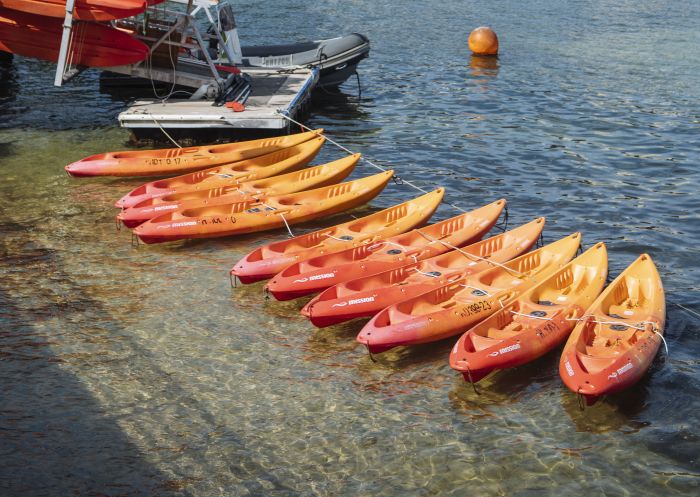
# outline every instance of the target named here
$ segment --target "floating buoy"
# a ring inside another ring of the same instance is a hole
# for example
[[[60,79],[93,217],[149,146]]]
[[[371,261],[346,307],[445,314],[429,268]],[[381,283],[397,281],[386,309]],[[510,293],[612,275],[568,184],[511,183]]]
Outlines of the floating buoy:
[[[471,32],[468,39],[468,44],[471,51],[476,55],[497,55],[499,45],[496,33],[490,27],[478,27]]]

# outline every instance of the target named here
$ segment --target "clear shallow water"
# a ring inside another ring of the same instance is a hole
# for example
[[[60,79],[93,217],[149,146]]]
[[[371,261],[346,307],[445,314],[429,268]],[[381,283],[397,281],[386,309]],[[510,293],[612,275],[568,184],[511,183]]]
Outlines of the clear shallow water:
[[[76,181],[63,174],[61,166],[88,154],[126,147],[127,134],[114,126],[122,101],[98,92],[95,73],[88,72],[63,90],[52,89],[49,65],[20,59],[0,67],[0,225],[2,256],[0,293],[0,495],[528,495],[581,493],[592,495],[690,495],[699,491],[699,323],[669,301],[667,335],[671,356],[659,355],[649,375],[636,387],[582,412],[558,379],[556,354],[485,380],[477,396],[445,362],[451,342],[385,354],[374,364],[354,341],[360,322],[315,332],[297,312],[303,303],[264,301],[260,284],[229,291],[227,269],[253,246],[284,236],[281,232],[224,240],[132,248],[127,231],[114,232],[112,202],[138,182],[123,180]],[[507,196],[512,225],[545,214],[547,241],[581,229],[586,246],[604,239],[611,252],[611,274],[617,274],[642,251],[648,251],[659,265],[669,300],[699,311],[698,278],[700,75],[700,11],[696,2],[503,2],[492,4],[447,1],[428,7],[422,3],[330,2],[309,5],[293,1],[242,3],[238,17],[244,38],[262,43],[325,37],[355,30],[366,33],[374,44],[371,58],[361,64],[362,100],[351,82],[340,97],[319,99],[308,123],[326,128],[331,136],[429,187],[446,185],[450,200],[468,208]],[[484,24],[493,26],[501,37],[501,56],[494,65],[470,58],[465,45],[470,28]],[[406,199],[414,192],[393,185],[370,205],[379,209]],[[317,162],[338,158],[340,153],[327,146]],[[443,207],[435,218],[455,214]]]

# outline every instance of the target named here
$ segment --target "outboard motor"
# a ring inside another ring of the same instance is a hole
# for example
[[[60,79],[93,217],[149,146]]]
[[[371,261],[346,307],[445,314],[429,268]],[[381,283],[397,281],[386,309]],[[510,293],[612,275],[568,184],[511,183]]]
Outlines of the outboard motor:
[[[223,32],[226,44],[229,50],[233,55],[234,60],[229,61],[231,64],[238,65],[242,64],[242,52],[236,25],[234,14],[230,4],[224,4],[219,6],[218,15],[218,21],[219,29]],[[218,55],[226,57],[226,50]]]

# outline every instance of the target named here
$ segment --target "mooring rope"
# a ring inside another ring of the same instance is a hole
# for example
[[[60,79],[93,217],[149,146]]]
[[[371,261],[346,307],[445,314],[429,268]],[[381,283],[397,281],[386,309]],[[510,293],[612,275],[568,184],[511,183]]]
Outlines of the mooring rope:
[[[170,136],[156,119],[150,112],[146,112],[165,135],[176,147],[181,149],[182,147],[181,145]]]
[[[426,194],[430,192],[407,180],[400,176],[395,174],[394,176],[397,181],[397,184],[405,184],[416,190]],[[308,131],[314,131],[313,129],[292,118],[284,111],[278,109],[276,112],[284,118],[297,125],[301,128]],[[316,133],[321,136],[322,136],[330,143],[349,154],[354,155],[355,153],[326,135],[322,133]],[[363,156],[359,159],[377,169],[382,171],[386,171],[390,169],[382,166]],[[468,211],[456,205],[449,202],[442,202],[445,204],[462,213],[467,213]]]
[[[281,212],[276,212],[282,219],[286,227],[290,237],[294,239],[295,236],[290,227],[283,213]],[[278,209],[274,207],[267,204],[268,203],[261,202],[262,205],[273,211],[277,210]]]
[[[692,315],[700,320],[700,314],[695,311],[684,306],[674,301],[668,300],[670,299],[665,299],[669,302],[677,306],[685,311],[691,315]]]

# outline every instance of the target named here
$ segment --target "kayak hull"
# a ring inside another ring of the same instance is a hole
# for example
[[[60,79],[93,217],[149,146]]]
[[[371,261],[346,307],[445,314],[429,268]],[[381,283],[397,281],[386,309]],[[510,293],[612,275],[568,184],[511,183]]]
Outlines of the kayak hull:
[[[298,170],[309,164],[320,150],[325,140],[321,137],[316,137],[297,145],[289,147],[270,153],[264,154],[254,158],[225,164],[170,178],[152,181],[139,186],[119,199],[114,205],[119,208],[128,208],[149,200],[163,197],[169,195],[236,186],[243,182],[262,179]]]
[[[262,180],[241,183],[235,186],[181,193],[177,193],[158,198],[149,199],[123,211],[117,215],[117,220],[130,228],[134,228],[139,225],[166,212],[187,209],[194,209],[207,206],[223,205],[255,199],[261,200],[271,196],[293,193],[335,184],[343,180],[351,173],[359,159],[361,155],[355,154],[330,163]]]
[[[264,155],[303,143],[317,136],[319,132],[306,132],[291,135],[215,145],[181,148],[111,152],[91,156],[65,166],[65,170],[72,176],[77,177],[108,176],[123,177],[138,177],[163,176],[183,174]]]
[[[491,237],[458,250],[454,250],[432,258],[409,264],[373,275],[348,281],[329,288],[318,295],[305,305],[300,312],[316,326],[323,327],[340,323],[353,317],[371,317],[386,307],[398,302],[415,297],[452,281],[493,267],[492,263],[501,264],[529,250],[536,242],[544,226],[545,218],[539,218],[531,222],[505,233]]]
[[[537,280],[545,278],[573,258],[580,244],[580,233],[576,233],[558,241],[509,261],[501,267],[495,267],[454,281],[387,307],[374,316],[358,334],[357,341],[365,345],[374,354],[399,346],[412,346],[438,341],[460,334],[495,312],[533,286]]]
[[[555,348],[568,337],[578,319],[582,317],[586,309],[602,291],[607,274],[607,251],[603,243],[598,243],[578,257],[549,276],[462,335],[453,348],[450,355],[450,366],[461,373],[469,381],[476,382],[494,371],[511,368],[531,362]]]
[[[278,300],[288,300],[302,296],[320,292],[332,286],[349,280],[372,275],[413,262],[433,257],[449,251],[451,247],[459,247],[478,241],[496,222],[505,205],[505,200],[501,199],[483,207],[407,233],[376,242],[372,244],[314,258],[294,264],[275,276],[265,287]]]
[[[586,312],[587,319],[577,324],[566,343],[559,363],[559,373],[566,387],[583,397],[588,405],[595,403],[600,397],[624,390],[634,385],[645,375],[660,347],[665,324],[665,300],[663,286],[657,270],[650,256],[643,253],[611,283]]]
[[[302,192],[268,198],[264,201],[254,200],[217,206],[209,206],[196,209],[186,209],[154,218],[134,229],[134,233],[146,244],[160,243],[184,239],[220,237],[264,231],[309,221],[324,216],[338,213],[366,203],[378,195],[385,187],[393,175],[393,171],[389,170],[379,174],[353,181]]]
[[[437,208],[444,195],[444,188],[439,188],[429,193],[364,217],[285,240],[276,242],[257,248],[249,253],[236,263],[231,270],[231,275],[236,277],[243,283],[252,283],[270,278],[292,264],[320,255],[338,252],[349,247],[357,247],[400,234],[423,224],[430,218]]]

